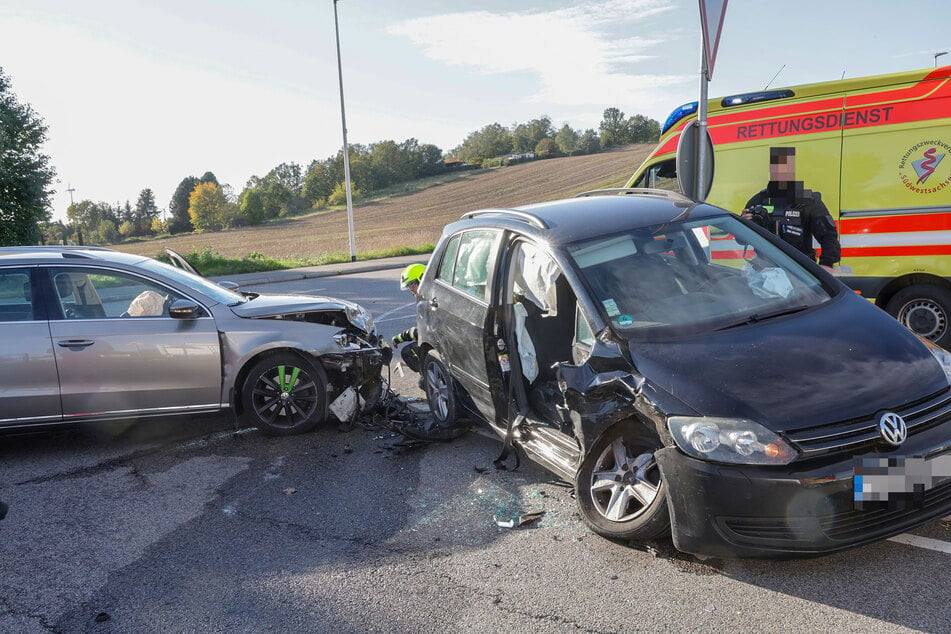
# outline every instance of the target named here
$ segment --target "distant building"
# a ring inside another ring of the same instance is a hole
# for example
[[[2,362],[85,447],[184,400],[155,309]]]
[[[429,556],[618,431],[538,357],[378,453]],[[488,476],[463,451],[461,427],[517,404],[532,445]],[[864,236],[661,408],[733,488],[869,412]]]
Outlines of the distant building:
[[[451,171],[471,169],[475,169],[480,166],[470,164],[470,163],[454,158],[448,158],[443,161],[447,171]]]

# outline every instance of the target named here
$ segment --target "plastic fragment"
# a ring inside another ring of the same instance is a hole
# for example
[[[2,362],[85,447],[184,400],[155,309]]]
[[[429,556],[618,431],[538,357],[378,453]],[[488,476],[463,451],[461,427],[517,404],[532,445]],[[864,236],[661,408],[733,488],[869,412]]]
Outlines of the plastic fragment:
[[[530,512],[511,519],[501,519],[497,516],[493,516],[494,520],[499,527],[506,528],[517,528],[534,522],[541,518],[545,513],[545,511],[540,511],[536,512]]]

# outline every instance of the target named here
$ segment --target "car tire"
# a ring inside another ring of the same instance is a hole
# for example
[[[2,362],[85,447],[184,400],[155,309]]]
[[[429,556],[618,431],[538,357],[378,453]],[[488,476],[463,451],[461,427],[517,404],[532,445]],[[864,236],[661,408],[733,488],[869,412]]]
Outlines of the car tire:
[[[281,353],[259,359],[250,369],[243,384],[242,399],[246,421],[266,435],[285,436],[308,432],[325,420],[327,413],[327,377],[321,366],[293,353]]]
[[[904,326],[916,334],[946,348],[951,347],[951,290],[932,284],[919,284],[904,288],[896,293],[888,302],[886,310]]]
[[[621,423],[610,428],[594,443],[586,454],[576,475],[575,487],[577,502],[584,522],[595,532],[607,538],[643,541],[657,540],[670,535],[670,522],[667,499],[667,485],[661,474],[653,454],[661,445],[658,439],[638,424]]]
[[[422,365],[422,374],[423,384],[430,410],[437,425],[442,428],[454,427],[457,422],[458,403],[453,379],[436,351],[430,351],[425,354]]]

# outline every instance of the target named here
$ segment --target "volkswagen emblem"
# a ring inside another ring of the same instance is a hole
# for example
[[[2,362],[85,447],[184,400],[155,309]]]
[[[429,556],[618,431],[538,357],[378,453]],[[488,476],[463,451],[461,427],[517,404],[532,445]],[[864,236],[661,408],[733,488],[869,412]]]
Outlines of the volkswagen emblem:
[[[887,443],[895,447],[900,447],[907,437],[907,427],[905,422],[901,416],[892,412],[886,412],[880,415],[878,426],[880,434]]]

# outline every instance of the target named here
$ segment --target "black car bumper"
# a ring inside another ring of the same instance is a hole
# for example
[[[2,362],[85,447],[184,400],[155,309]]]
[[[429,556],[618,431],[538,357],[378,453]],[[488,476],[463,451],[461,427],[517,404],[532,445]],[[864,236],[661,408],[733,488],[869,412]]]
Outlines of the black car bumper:
[[[852,456],[839,456],[818,464],[814,459],[808,466],[764,467],[716,464],[690,458],[675,448],[668,447],[655,454],[667,483],[674,545],[681,551],[708,557],[789,557],[824,554],[879,540],[905,531],[951,513],[951,479],[944,479],[926,490],[885,502],[856,504],[853,482],[855,462]],[[951,424],[944,424],[921,435],[895,454],[906,456],[947,456],[951,433]],[[878,458],[893,455],[884,453],[868,456]]]

